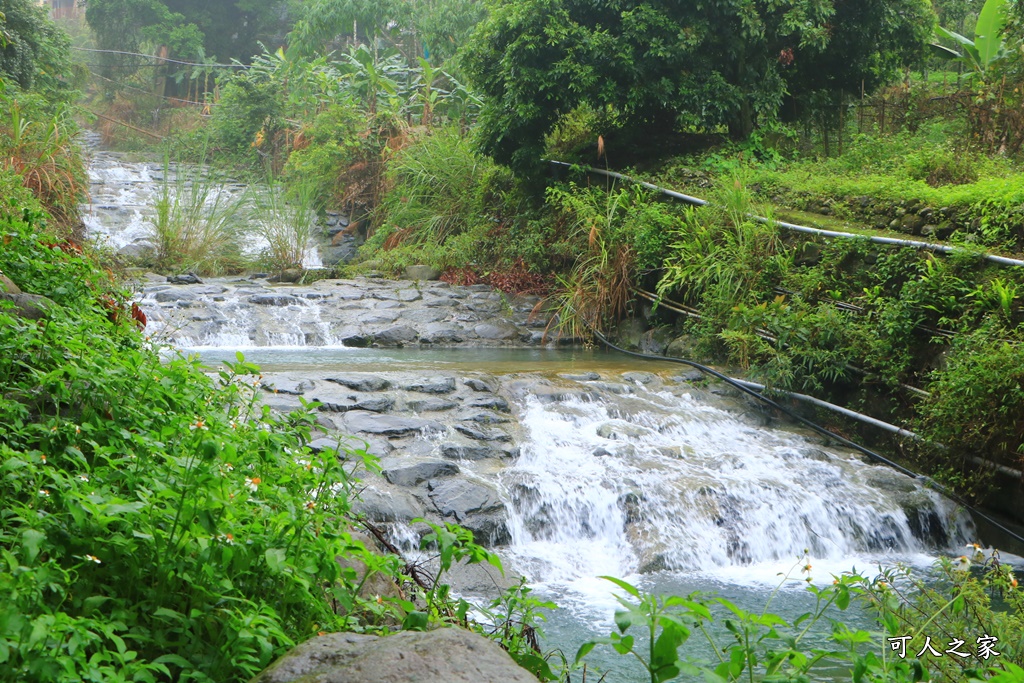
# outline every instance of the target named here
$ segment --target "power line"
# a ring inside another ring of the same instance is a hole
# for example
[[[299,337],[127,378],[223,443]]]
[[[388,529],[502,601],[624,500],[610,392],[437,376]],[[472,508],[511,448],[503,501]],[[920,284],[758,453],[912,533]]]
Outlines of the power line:
[[[113,50],[72,47],[71,50],[86,52],[116,54],[129,56],[144,57],[159,60],[163,62],[171,63],[189,66],[204,67],[234,68],[247,69],[252,67],[250,65],[238,64],[231,64],[209,63],[205,64],[182,61],[159,56],[132,52]]]

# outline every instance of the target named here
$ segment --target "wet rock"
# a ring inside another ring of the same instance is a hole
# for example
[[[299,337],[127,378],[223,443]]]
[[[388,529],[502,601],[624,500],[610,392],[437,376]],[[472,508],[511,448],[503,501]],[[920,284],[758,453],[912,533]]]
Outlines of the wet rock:
[[[168,276],[166,280],[168,283],[176,285],[186,285],[203,284],[203,281],[199,277],[192,273],[187,273],[185,274],[181,274]]]
[[[596,457],[635,457],[637,453],[637,449],[632,444],[626,443],[614,444],[597,448],[591,454]]]
[[[479,483],[462,479],[445,479],[428,482],[429,496],[437,509],[444,517],[452,518],[461,523],[474,513],[484,513],[502,511],[504,507],[496,491],[490,487]]]
[[[665,327],[658,327],[643,334],[640,339],[639,346],[639,352],[652,355],[664,355],[669,345],[673,340],[669,329]]]
[[[462,410],[458,415],[458,419],[467,422],[475,422],[481,424],[502,424],[510,422],[511,418],[499,414],[491,411],[486,410],[476,411],[477,412]]]
[[[339,437],[323,437],[312,440],[308,445],[311,451],[318,454],[325,450],[335,450],[339,455],[343,455],[342,444],[342,439]]]
[[[45,319],[48,313],[56,304],[45,296],[23,293],[12,293],[2,292],[0,296],[0,303],[7,302],[13,304],[13,313],[17,316],[29,320],[40,320]]]
[[[440,432],[444,429],[440,423],[427,419],[389,415],[357,410],[348,412],[343,419],[344,426],[348,431],[393,436],[399,436],[416,433]]]
[[[170,289],[156,292],[153,296],[154,300],[160,303],[183,301],[191,302],[197,299],[196,295],[188,290]]]
[[[494,395],[490,396],[472,396],[468,398],[463,402],[463,406],[467,408],[480,408],[492,410],[496,410],[502,412],[510,413],[510,407],[507,401],[499,396]]]
[[[349,332],[338,336],[338,339],[344,346],[354,348],[362,348],[367,347],[370,343],[370,339],[366,336],[360,333]]]
[[[261,385],[263,389],[269,392],[274,393],[300,396],[315,388],[316,384],[312,379],[303,378],[299,379],[291,378],[274,378],[262,382]]]
[[[573,373],[560,373],[558,376],[564,379],[575,381],[593,381],[600,380],[601,376],[597,372],[587,371],[589,372]]]
[[[401,459],[391,458],[381,463],[383,476],[389,483],[400,486],[409,487],[415,486],[425,481],[456,475],[460,472],[460,468],[454,463],[447,461],[428,461],[411,464],[405,464]]]
[[[269,282],[296,283],[301,280],[305,272],[302,268],[290,268],[282,271],[278,274],[268,279]]]
[[[450,400],[436,397],[412,400],[406,402],[406,408],[415,412],[438,412],[451,410],[457,407],[458,403]]]
[[[618,340],[618,345],[628,350],[636,350],[640,347],[641,339],[647,328],[646,323],[640,318],[632,317],[621,321],[616,329],[615,335]]]
[[[423,505],[412,495],[402,490],[388,491],[380,491],[372,487],[366,487],[353,503],[352,507],[355,512],[363,514],[371,521],[381,523],[403,522],[407,523],[414,519],[423,517],[426,511]]]
[[[439,279],[441,274],[441,270],[425,265],[413,265],[405,268],[405,277],[410,280],[425,280],[430,281]]]
[[[466,460],[503,459],[515,456],[513,452],[503,449],[485,445],[469,445],[454,443],[446,443],[441,445],[441,454],[446,458],[457,460]]]
[[[0,273],[0,293],[19,294],[23,292],[20,289],[12,280],[2,273]]]
[[[670,342],[664,354],[674,358],[681,358],[686,359],[691,358],[695,355],[697,343],[696,339],[690,335],[681,335]]]
[[[493,393],[494,389],[489,383],[477,378],[467,378],[462,382],[468,387],[474,391],[488,393]]]
[[[480,441],[492,441],[507,442],[511,441],[511,437],[502,430],[495,428],[480,427],[472,423],[454,424],[454,429],[468,437]]]
[[[294,296],[282,294],[269,294],[259,294],[251,296],[248,301],[253,304],[263,306],[285,306],[293,304],[297,304],[299,300]]]
[[[637,384],[648,385],[656,383],[658,380],[657,376],[650,372],[638,371],[630,371],[622,374],[621,376],[624,381]]]
[[[368,411],[378,413],[388,412],[394,405],[394,399],[387,396],[372,396],[370,397],[361,397],[348,402],[343,402],[321,401],[322,405],[321,410],[343,413],[355,410]]]
[[[690,383],[702,381],[706,378],[705,374],[699,370],[695,369],[691,369],[684,372],[674,378],[676,381]]]
[[[363,392],[371,392],[380,391],[388,388],[392,385],[389,381],[376,375],[359,373],[347,373],[324,378],[328,381],[339,384],[353,390]]]
[[[620,420],[612,420],[601,425],[596,430],[597,434],[603,438],[612,440],[637,439],[644,437],[650,434],[650,430],[644,427]]]
[[[379,344],[384,345],[400,345],[417,340],[418,332],[412,327],[408,325],[398,325],[382,330],[374,335],[374,341]]]
[[[423,378],[406,384],[403,388],[410,391],[433,394],[446,394],[455,391],[456,386],[454,377],[439,376],[435,377]]]
[[[251,683],[415,683],[536,683],[536,678],[515,663],[501,647],[483,636],[459,628],[441,628],[427,632],[404,631],[385,637],[351,633],[338,633],[315,637],[294,648],[253,679]]]

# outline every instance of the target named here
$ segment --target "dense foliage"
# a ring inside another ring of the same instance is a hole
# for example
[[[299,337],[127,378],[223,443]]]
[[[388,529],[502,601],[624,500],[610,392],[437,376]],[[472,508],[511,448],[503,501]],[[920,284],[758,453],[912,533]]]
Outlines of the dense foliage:
[[[774,120],[780,113],[787,93],[800,106],[807,106],[812,93],[854,92],[879,84],[892,75],[895,68],[918,55],[931,32],[933,17],[927,3],[917,0],[866,3],[799,0],[742,3],[714,2],[669,5],[643,2],[599,4],[574,0],[526,0],[494,3],[465,57],[474,83],[487,98],[481,133],[485,150],[501,162],[524,168],[534,166],[543,151],[542,140],[560,118],[580,106],[615,109],[624,126],[651,134],[666,134],[676,130],[714,130],[724,125],[735,136],[748,136],[756,123]]]
[[[9,80],[23,89],[37,88],[51,92],[56,97],[57,93],[65,88],[60,79],[69,73],[70,67],[67,51],[69,43],[67,36],[48,19],[46,9],[31,0],[0,0],[0,82]]]

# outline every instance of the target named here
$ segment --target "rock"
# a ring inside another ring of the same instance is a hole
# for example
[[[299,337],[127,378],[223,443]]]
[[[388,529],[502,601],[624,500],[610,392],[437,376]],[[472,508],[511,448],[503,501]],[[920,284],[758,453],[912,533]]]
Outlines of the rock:
[[[270,282],[295,283],[299,282],[302,278],[304,274],[304,270],[300,268],[292,268],[290,269],[285,269],[275,276],[269,279]]]
[[[398,490],[382,492],[374,488],[369,487],[362,490],[359,496],[353,501],[352,508],[355,512],[364,514],[370,521],[382,523],[403,522],[407,523],[414,519],[424,517],[425,509],[415,497],[407,492]]]
[[[394,405],[394,399],[387,396],[374,396],[372,397],[362,397],[350,402],[345,403],[322,401],[322,405],[321,410],[325,410],[333,412],[346,412],[357,410],[368,411],[378,413],[388,412]]]
[[[157,246],[148,240],[138,240],[119,249],[117,253],[122,256],[132,260],[141,261],[153,259],[156,255],[157,251]]]
[[[350,373],[324,378],[328,381],[339,384],[353,390],[362,392],[379,391],[389,388],[392,384],[387,380],[378,376],[367,373]]]
[[[359,333],[348,332],[338,337],[343,346],[354,348],[363,348],[368,346],[370,342],[370,339]]]
[[[285,306],[298,303],[298,299],[292,295],[274,294],[258,294],[250,297],[248,301],[256,305],[267,306]]]
[[[631,439],[636,439],[641,438],[650,434],[650,430],[644,427],[620,420],[612,420],[601,425],[596,429],[597,434],[603,438],[614,440]]]
[[[439,512],[446,517],[453,518],[460,523],[467,519],[471,514],[501,511],[504,507],[496,491],[485,485],[463,479],[446,479],[438,481],[430,481],[427,486],[430,490],[429,497]]]
[[[202,280],[193,273],[186,273],[188,274],[183,274],[168,276],[166,280],[168,283],[176,285],[183,285],[204,284]]]
[[[0,293],[19,294],[23,292],[20,289],[12,280],[2,273],[0,273]]]
[[[464,384],[475,392],[493,393],[494,389],[491,385],[483,380],[475,378],[469,378],[464,380]]]
[[[672,340],[670,330],[665,327],[658,327],[644,333],[640,338],[639,347],[640,352],[652,355],[664,355],[668,347]]]
[[[652,373],[641,371],[630,371],[622,374],[621,376],[624,381],[635,384],[647,385],[652,384],[657,382],[657,376]]]
[[[618,340],[618,345],[628,350],[637,350],[640,346],[641,338],[646,329],[646,324],[641,318],[631,317],[620,322],[616,330],[616,336]]]
[[[453,392],[456,386],[454,377],[438,376],[436,377],[424,378],[412,382],[404,386],[404,390],[424,393],[437,394],[444,394]]]
[[[665,355],[676,358],[693,358],[697,344],[696,339],[690,335],[681,335],[670,342],[665,352]]]
[[[160,303],[164,303],[180,301],[192,302],[196,300],[196,295],[192,292],[188,290],[169,289],[160,291],[154,294],[154,300]]]
[[[503,511],[485,514],[474,514],[461,521],[460,525],[471,531],[476,542],[487,547],[506,545],[511,542],[511,534],[508,528]]]
[[[476,325],[473,329],[476,334],[482,339],[493,340],[505,340],[514,338],[518,336],[518,329],[510,323],[504,322],[498,322],[496,323],[483,323]]]
[[[43,320],[51,308],[56,306],[55,302],[44,296],[24,293],[12,293],[2,292],[0,296],[0,303],[9,302],[14,305],[13,314],[19,317],[29,320]]]
[[[412,487],[428,480],[456,475],[461,471],[457,464],[445,461],[429,461],[421,462],[410,465],[397,458],[390,458],[386,461],[381,463],[383,476],[389,483],[399,486]]]
[[[510,407],[508,403],[504,398],[494,395],[489,396],[472,396],[466,399],[463,403],[464,407],[471,408],[480,408],[500,411],[501,412],[510,412]]]
[[[514,457],[515,453],[502,449],[484,445],[466,445],[454,443],[446,443],[441,445],[441,452],[443,457],[456,460],[470,460],[474,461],[494,458],[499,459]]]
[[[702,381],[706,378],[704,373],[694,368],[695,369],[688,370],[676,376],[674,379],[680,382],[692,383]]]
[[[588,372],[576,373],[560,373],[558,376],[564,379],[575,381],[594,381],[599,380],[602,378],[597,372],[589,371]]]
[[[902,232],[915,235],[920,235],[923,227],[927,222],[926,218],[914,214],[908,213],[901,218],[899,230]]]
[[[343,420],[345,427],[348,431],[393,436],[400,436],[413,433],[440,432],[445,430],[440,423],[427,419],[381,414],[358,410],[347,412]]]
[[[454,425],[454,429],[470,438],[481,441],[494,441],[507,442],[511,441],[511,437],[501,429],[481,427],[471,424],[458,424]]]
[[[441,270],[425,265],[413,265],[405,268],[405,277],[410,280],[425,280],[430,281],[439,279],[441,274]]]
[[[504,416],[488,410],[484,410],[473,412],[464,410],[459,413],[458,418],[463,421],[474,422],[482,424],[501,424],[510,422],[511,418]]]
[[[261,382],[262,388],[268,392],[282,394],[300,396],[315,388],[315,381],[305,378],[298,379],[290,378],[275,378]]]
[[[516,664],[501,647],[483,636],[456,628],[441,628],[428,632],[404,631],[385,637],[351,633],[338,633],[314,637],[290,651],[253,679],[251,683],[536,683],[537,679]]]
[[[438,412],[451,410],[459,405],[456,402],[446,399],[435,397],[406,401],[406,408],[415,412]]]
[[[425,326],[419,340],[421,343],[432,344],[459,343],[465,341],[465,335],[464,331],[457,327],[446,323],[432,323]]]
[[[374,341],[379,344],[384,345],[401,345],[416,340],[418,336],[418,332],[412,327],[408,325],[398,325],[382,330],[374,335]]]
[[[339,437],[322,437],[313,440],[308,445],[311,451],[318,454],[326,450],[333,450],[337,452],[339,456],[343,455],[342,439]]]

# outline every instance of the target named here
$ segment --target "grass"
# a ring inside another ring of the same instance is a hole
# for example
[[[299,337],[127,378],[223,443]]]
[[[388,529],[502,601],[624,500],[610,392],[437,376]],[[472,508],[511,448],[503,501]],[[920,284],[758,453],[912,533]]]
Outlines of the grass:
[[[308,252],[316,246],[315,241],[317,222],[314,210],[315,190],[310,183],[295,185],[288,194],[282,185],[269,178],[266,187],[250,187],[249,202],[254,210],[245,231],[259,238],[265,245],[259,258],[262,265],[276,272],[291,268],[301,268]]]

